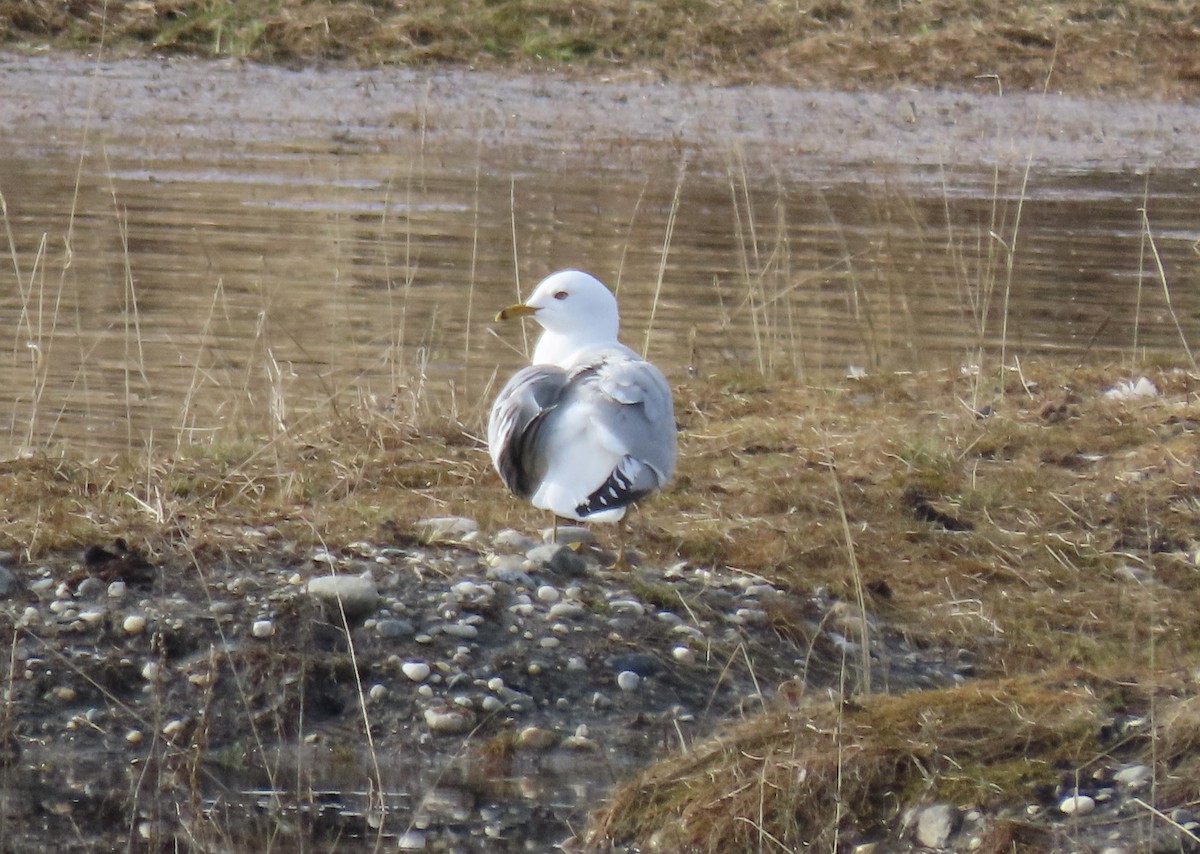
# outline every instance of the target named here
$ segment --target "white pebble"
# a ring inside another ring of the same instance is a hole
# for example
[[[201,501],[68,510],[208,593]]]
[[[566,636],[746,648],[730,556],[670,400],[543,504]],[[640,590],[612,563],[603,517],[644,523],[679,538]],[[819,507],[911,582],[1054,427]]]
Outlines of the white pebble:
[[[687,647],[683,646],[677,646],[672,649],[672,655],[675,660],[684,664],[693,664],[696,659],[694,651]]]
[[[645,608],[641,603],[634,600],[628,600],[618,599],[609,602],[609,609],[615,614],[623,614],[638,617],[644,616]]]
[[[126,633],[133,635],[139,634],[145,629],[146,623],[146,618],[140,615],[128,615],[123,622],[123,628]]]
[[[132,729],[125,734],[125,741],[131,745],[139,745],[143,739],[143,734],[140,730]]]
[[[1085,815],[1091,812],[1095,809],[1095,802],[1093,798],[1089,796],[1080,794],[1066,796],[1058,805],[1060,812],[1069,815]]]
[[[378,701],[383,699],[387,694],[387,690],[385,686],[381,684],[375,684],[370,688],[369,693],[370,699]]]
[[[619,673],[617,677],[617,683],[621,690],[626,691],[631,691],[636,689],[641,681],[639,675],[635,672],[626,670]]]
[[[400,667],[405,676],[414,682],[421,682],[429,676],[431,669],[427,663],[420,661],[407,661]]]
[[[538,599],[543,602],[550,603],[556,602],[560,599],[560,594],[558,590],[552,586],[548,585],[544,585],[539,587],[536,593]]]
[[[561,644],[561,640],[556,637],[544,637],[539,640],[539,645],[545,649],[552,649],[556,648]]]
[[[486,684],[488,690],[495,692],[501,691],[506,686],[503,678],[496,676],[488,680]]]
[[[498,711],[504,707],[504,703],[497,698],[491,695],[485,695],[480,703],[481,707],[485,712],[493,713]]]
[[[150,661],[142,668],[142,675],[145,680],[150,682],[155,681],[160,677],[160,667],[157,661]]]
[[[274,636],[274,623],[269,619],[261,619],[254,622],[252,626],[252,634],[255,638],[264,639]]]
[[[102,610],[93,609],[81,612],[78,616],[80,620],[89,625],[95,625],[103,621],[106,612]]]
[[[114,599],[119,599],[125,596],[127,589],[126,582],[118,580],[110,583],[107,589],[107,596]]]

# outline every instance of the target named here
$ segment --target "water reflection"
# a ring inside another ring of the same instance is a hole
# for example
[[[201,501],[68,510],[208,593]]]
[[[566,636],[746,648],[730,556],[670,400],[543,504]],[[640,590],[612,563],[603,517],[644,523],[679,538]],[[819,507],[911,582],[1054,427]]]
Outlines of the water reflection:
[[[374,144],[307,141],[259,121],[249,141],[193,139],[182,154],[164,143],[173,128],[151,126],[4,158],[0,174],[12,247],[0,291],[0,329],[8,346],[0,365],[0,388],[8,402],[7,453],[61,441],[86,454],[288,430],[342,403],[430,396],[472,418],[496,377],[521,363],[522,336],[514,329],[490,331],[493,311],[555,267],[582,266],[619,288],[626,341],[649,350],[670,377],[725,368],[784,372],[818,383],[858,365],[868,371],[945,367],[1032,354],[1120,360],[1155,352],[1178,358],[1199,330],[1200,297],[1195,288],[1196,173],[1030,172],[1019,158],[997,169],[857,165],[845,182],[797,177],[804,169],[763,170],[733,147],[704,158],[671,142],[642,142],[586,170],[552,149],[484,147],[474,139],[426,141],[384,129]],[[1152,250],[1168,276],[1170,306]]]

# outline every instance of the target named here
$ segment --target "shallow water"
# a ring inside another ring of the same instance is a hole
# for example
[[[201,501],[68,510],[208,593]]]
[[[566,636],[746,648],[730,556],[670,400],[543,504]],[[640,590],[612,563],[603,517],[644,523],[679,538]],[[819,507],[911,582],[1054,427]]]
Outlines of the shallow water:
[[[522,362],[523,331],[492,323],[494,312],[556,267],[583,266],[619,289],[625,340],[648,351],[673,378],[726,367],[793,372],[805,381],[824,382],[849,370],[914,370],[1043,355],[1128,361],[1137,353],[1183,358],[1200,330],[1197,253],[1200,110],[1176,105],[1121,106],[1066,99],[909,93],[873,95],[669,87],[639,82],[589,83],[437,72],[288,71],[253,67],[7,57],[0,62],[5,91],[0,176],[10,240],[0,274],[0,389],[7,400],[7,453],[60,442],[86,454],[296,428],[336,406],[394,401],[401,407],[448,407],[477,418],[497,378]],[[1144,207],[1166,277],[1172,318],[1139,212]]]

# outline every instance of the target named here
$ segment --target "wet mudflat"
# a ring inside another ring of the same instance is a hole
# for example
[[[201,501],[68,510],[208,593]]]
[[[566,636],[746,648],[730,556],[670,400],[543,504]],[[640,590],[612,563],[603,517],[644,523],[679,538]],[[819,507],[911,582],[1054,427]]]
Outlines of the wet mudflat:
[[[275,431],[347,401],[390,397],[400,388],[465,412],[524,357],[522,336],[491,328],[492,313],[553,268],[583,266],[620,291],[626,337],[676,376],[742,366],[820,380],[849,370],[948,368],[979,362],[981,349],[1085,359],[1179,350],[1181,332],[1168,311],[1168,293],[1186,336],[1195,330],[1194,241],[1200,110],[1182,104],[923,91],[844,93],[518,77],[451,70],[303,70],[185,61],[99,63],[62,57],[8,57],[0,66],[5,157],[0,176],[12,237],[0,329],[14,344],[0,369],[13,403],[8,432],[12,449],[64,440],[86,453]]]
[[[5,58],[0,187],[13,236],[0,316],[8,341],[0,384],[12,402],[5,478],[43,481],[54,496],[7,506],[11,694],[3,835],[10,850],[39,850],[48,831],[77,851],[180,844],[253,850],[540,850],[579,831],[589,811],[636,768],[780,701],[835,692],[936,690],[1011,669],[1045,638],[998,642],[1028,630],[987,597],[1007,584],[1039,599],[1029,610],[1080,605],[1102,587],[1146,620],[1149,593],[1118,558],[1134,550],[1177,596],[1158,616],[1172,639],[1191,595],[1187,439],[1194,434],[1194,382],[1186,371],[1156,373],[1151,396],[1106,399],[1135,356],[1186,363],[1198,316],[1193,278],[1200,112],[1186,106],[923,92],[852,94],[495,76],[464,72],[292,71],[241,65]],[[475,437],[496,381],[523,360],[519,332],[489,328],[493,310],[551,268],[577,264],[620,286],[626,341],[648,349],[676,385],[685,445],[680,484],[634,524],[645,559],[637,572],[613,570],[610,541],[570,551],[540,545],[540,521],[504,496]],[[1030,456],[1066,478],[1052,490],[1068,510],[1059,526],[991,502],[974,484],[981,470]],[[828,471],[847,470],[846,498],[869,592],[853,594]],[[883,444],[844,425],[813,430],[812,411],[845,408],[850,423],[884,423],[909,406]],[[1060,839],[1074,840],[1053,786],[1028,798]],[[1135,490],[1166,519],[1152,546],[1135,542]],[[102,476],[72,461],[128,453],[145,464]],[[1027,364],[1046,355],[1103,366],[1076,376]],[[336,609],[314,578],[352,578]],[[891,370],[928,370],[927,381],[892,387]],[[1094,728],[1140,726],[1106,708]],[[1064,558],[1066,518],[1088,517]],[[1136,826],[1148,844],[1179,845],[1176,836]],[[1010,365],[997,398],[979,377]],[[1139,763],[1114,749],[1106,774]],[[985,810],[958,843],[986,836]],[[1066,572],[1085,553],[1099,576]],[[145,563],[109,542],[124,535]],[[1031,553],[1004,539],[1019,529]],[[1109,804],[1135,792],[1112,785]],[[282,493],[278,507],[247,503]],[[845,842],[870,844],[866,827]]]

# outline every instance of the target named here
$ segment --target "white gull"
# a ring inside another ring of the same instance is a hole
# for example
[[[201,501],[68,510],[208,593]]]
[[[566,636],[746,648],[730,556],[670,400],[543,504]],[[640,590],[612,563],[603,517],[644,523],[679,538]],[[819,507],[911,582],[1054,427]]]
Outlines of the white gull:
[[[627,506],[662,488],[672,475],[676,454],[676,431],[670,389],[661,371],[618,340],[619,319],[615,297],[599,280],[584,272],[566,269],[543,279],[527,300],[500,311],[497,320],[530,315],[545,329],[534,350],[532,362],[509,379],[493,403],[488,424],[488,443],[493,464],[510,491],[537,507],[571,520],[616,521],[624,515]]]

